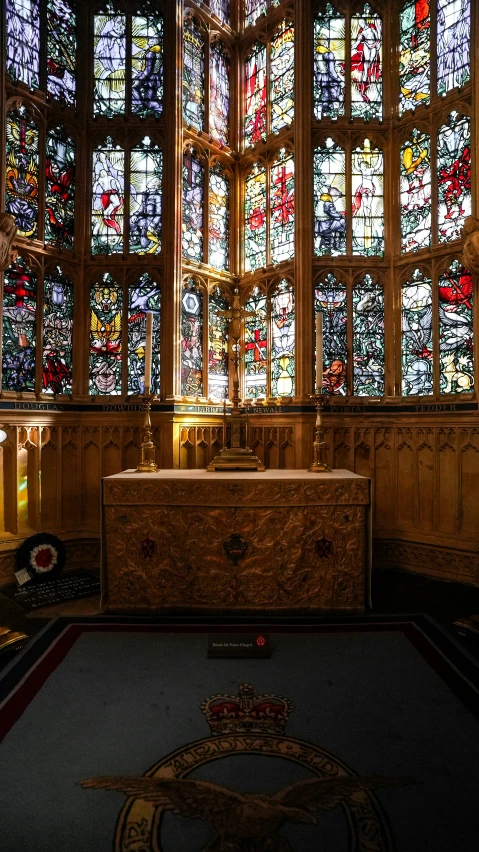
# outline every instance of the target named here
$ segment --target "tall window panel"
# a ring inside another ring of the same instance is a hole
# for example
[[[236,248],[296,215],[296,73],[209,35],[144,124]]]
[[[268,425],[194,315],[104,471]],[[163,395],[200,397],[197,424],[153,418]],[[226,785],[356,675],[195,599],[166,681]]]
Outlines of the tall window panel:
[[[209,225],[208,229],[209,247],[209,265],[219,270],[227,271],[229,266],[229,180],[220,165],[216,164],[210,168],[209,177]]]
[[[205,81],[205,49],[203,36],[198,26],[192,18],[188,18],[185,22],[184,28],[183,81],[183,116],[185,123],[191,125],[198,131],[204,130],[204,103]]]
[[[271,214],[270,239],[271,261],[275,263],[291,259],[294,255],[294,160],[292,155],[284,149],[279,153],[278,159],[273,163],[271,170],[271,188],[270,192]]]
[[[50,96],[66,106],[74,108],[76,103],[76,4],[75,0],[48,0],[47,5],[47,91]]]
[[[104,7],[104,12],[94,16],[94,102],[93,106],[95,115],[103,114],[109,117],[124,113],[126,105],[126,16],[116,11],[114,4],[108,2]]]
[[[314,251],[316,255],[338,255],[346,253],[346,159],[344,149],[334,143],[333,139],[327,138],[323,147],[316,148],[314,152],[313,174],[314,186]]]
[[[39,127],[32,119],[24,106],[8,112],[6,118],[6,161],[5,184],[5,201],[6,211],[14,217],[19,236],[34,239],[38,237],[39,167]]]
[[[72,249],[74,240],[75,196],[75,144],[62,126],[58,126],[47,131],[46,140],[45,181],[45,244],[64,249]]]
[[[204,297],[203,292],[191,278],[185,285],[183,289],[181,319],[181,394],[187,396],[201,396],[203,392],[203,309]]]
[[[258,142],[266,139],[267,99],[266,45],[257,40],[245,63],[245,105],[244,138],[245,147],[252,147]]]
[[[107,137],[104,144],[98,147],[93,153],[92,196],[92,254],[110,254],[123,252],[124,232],[124,182],[125,154],[122,148],[115,145],[111,137]]]
[[[215,288],[209,297],[208,308],[209,315],[208,334],[208,396],[221,400],[228,398],[228,368],[229,364],[228,353],[228,319],[220,314],[229,308],[228,303],[220,288]]]
[[[361,11],[351,17],[351,103],[352,117],[366,120],[382,118],[382,24],[380,16],[375,13],[370,5],[366,3]]]
[[[291,22],[284,20],[272,36],[271,45],[271,73],[270,88],[271,110],[271,132],[277,132],[283,128],[291,125],[294,118],[294,29]]]
[[[245,183],[245,271],[252,271],[266,265],[266,168],[260,164],[255,164]]]
[[[370,274],[366,273],[360,283],[356,284],[353,289],[353,394],[358,396],[379,397],[384,396],[385,382],[385,339],[384,316],[384,294],[382,286],[373,280]]]
[[[182,206],[182,250],[184,258],[199,262],[203,261],[203,217],[204,195],[204,167],[196,156],[193,148],[184,152],[183,161],[183,183]]]
[[[347,292],[345,286],[338,281],[333,273],[328,273],[316,284],[314,296],[315,301],[314,308],[315,315],[322,312],[323,318],[323,338],[322,393],[345,396],[348,392],[347,373]]]
[[[276,397],[288,397],[294,395],[295,385],[295,318],[294,289],[291,283],[284,278],[271,297],[271,396]]]
[[[163,18],[159,15],[144,15],[132,15],[131,28],[131,111],[143,117],[150,116],[160,117],[163,107]]]
[[[229,0],[210,0],[210,10],[212,14],[216,15],[222,23],[229,24],[230,22],[230,4]]]
[[[323,11],[318,12],[314,21],[314,86],[313,90],[314,104],[314,115],[319,120],[325,117],[336,118],[345,114],[345,60],[346,28],[345,17],[337,12],[329,2]]]
[[[260,397],[267,398],[267,369],[268,347],[267,320],[267,296],[260,288],[255,287],[245,304],[245,309],[250,312],[254,312],[254,316],[245,317],[245,352],[244,356],[245,370],[245,394],[247,398],[256,399]]]
[[[447,242],[459,238],[462,226],[466,217],[471,214],[471,156],[470,119],[454,111],[450,114],[448,122],[438,130],[437,139],[437,172],[438,194],[438,236],[439,242]]]
[[[160,336],[161,314],[161,287],[146,271],[128,290],[128,374],[127,391],[129,395],[145,394],[145,386],[146,316],[147,312],[153,313],[152,342],[151,394],[160,394]]]
[[[39,87],[40,83],[40,0],[6,0],[5,7],[6,35],[6,68],[8,76],[15,82],[22,82],[32,90]]]
[[[266,0],[244,0],[245,24],[247,26],[254,23],[261,15],[266,13],[268,4]]]
[[[430,71],[431,55],[430,32],[430,0],[409,0],[400,8],[399,19],[399,80],[400,84],[399,105],[400,115],[409,110],[430,102]]]
[[[89,394],[94,395],[120,395],[122,391],[122,320],[123,300],[122,287],[116,282],[111,274],[105,273],[100,281],[93,285],[90,290],[90,346],[89,369]]]
[[[438,284],[439,306],[439,343],[440,365],[440,394],[472,392],[474,385],[474,345],[473,322],[473,283],[471,274],[462,266],[458,260],[454,260],[450,266],[439,278]]]
[[[357,148],[353,151],[352,160],[352,228],[353,254],[369,256],[374,255],[384,255],[384,213],[383,154],[379,149],[372,147],[370,140],[366,138],[362,147]]]
[[[210,51],[210,91],[209,112],[210,134],[214,140],[223,145],[227,145],[229,138],[229,105],[230,101],[229,80],[230,63],[222,42],[218,40],[211,44]]]
[[[4,278],[2,333],[2,389],[6,391],[35,391],[36,319],[37,293],[37,277],[19,256],[5,271]]]
[[[401,252],[416,251],[420,249],[427,248],[431,245],[431,177],[430,154],[430,135],[420,130],[414,129],[407,140],[402,145],[400,155],[401,180],[400,185],[401,219]]]
[[[460,87],[470,80],[470,50],[471,28],[471,7],[470,0],[437,0],[437,88],[438,94],[444,95],[456,87]]]
[[[431,279],[423,274],[420,269],[416,269],[409,280],[402,287],[402,305],[401,309],[402,321],[401,353],[402,371],[402,392],[404,396],[429,395],[433,393],[433,319],[432,286]]]
[[[42,336],[42,392],[53,394],[71,394],[72,390],[73,316],[73,283],[64,274],[60,266],[45,275],[44,286]]]
[[[155,254],[161,251],[162,217],[162,196],[163,156],[160,147],[152,143],[149,137],[145,137],[140,145],[133,148],[130,155],[130,216],[129,247],[130,253],[143,254]]]

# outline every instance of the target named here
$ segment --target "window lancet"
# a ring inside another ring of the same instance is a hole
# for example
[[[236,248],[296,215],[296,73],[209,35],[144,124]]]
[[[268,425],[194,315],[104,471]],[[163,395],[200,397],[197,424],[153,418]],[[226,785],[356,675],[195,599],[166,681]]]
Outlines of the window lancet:
[[[313,92],[315,117],[319,120],[324,117],[335,118],[345,114],[345,50],[346,40],[345,17],[337,13],[329,2],[324,11],[317,14],[314,21],[314,83]]]
[[[74,108],[76,103],[76,54],[77,50],[76,37],[76,0],[47,0],[47,91],[49,95],[66,106]]]
[[[456,87],[462,87],[470,78],[470,53],[471,23],[470,0],[437,0],[437,93],[443,96]]]
[[[110,254],[123,252],[124,225],[124,186],[125,152],[120,146],[115,145],[111,137],[107,137],[104,144],[99,146],[94,152],[93,157],[92,229],[92,254]]]
[[[217,40],[210,45],[210,94],[209,109],[210,133],[214,140],[223,145],[227,145],[229,141],[229,110],[230,100],[229,83],[230,63],[221,41]]]
[[[326,138],[324,146],[315,149],[313,170],[314,182],[314,251],[316,255],[340,255],[346,253],[346,157],[344,149],[337,145],[332,138]]]
[[[208,397],[222,400],[228,398],[228,370],[229,366],[228,351],[228,321],[226,317],[221,316],[220,312],[228,309],[228,303],[220,288],[216,287],[209,296],[208,305]]]
[[[245,271],[252,271],[266,265],[266,168],[256,162],[245,182]]]
[[[385,389],[385,341],[384,318],[384,296],[383,287],[372,279],[370,274],[366,273],[361,281],[353,287],[353,394],[357,396],[365,396],[380,397],[384,395]]]
[[[402,392],[404,396],[419,395],[429,395],[433,393],[433,320],[432,283],[430,278],[423,274],[420,269],[416,269],[409,280],[402,287],[401,325],[402,329],[401,348],[402,376]]]
[[[75,144],[63,127],[59,126],[48,131],[46,139],[45,178],[45,244],[64,249],[73,249],[74,237],[75,195]]]
[[[109,273],[105,273],[100,281],[93,285],[90,290],[90,325],[89,394],[94,395],[120,395],[122,391],[122,332],[123,298],[122,288]]]
[[[424,248],[428,248],[431,244],[431,193],[430,138],[427,133],[414,129],[401,148],[401,177],[400,190],[401,212],[401,248],[402,252],[416,251]]]
[[[61,267],[57,267],[54,271],[46,273],[44,281],[43,317],[42,331],[43,335],[42,370],[42,392],[53,394],[70,394],[72,390],[73,352],[73,284],[63,273]]]
[[[7,72],[12,81],[24,83],[31,90],[39,88],[40,82],[40,0],[6,0],[6,54]]]
[[[271,111],[271,132],[278,132],[283,128],[291,125],[294,118],[294,28],[292,22],[284,20],[279,28],[274,33],[271,42],[271,72],[270,89]]]
[[[218,270],[228,271],[229,262],[229,180],[219,163],[210,168],[208,197],[209,201],[209,236],[208,259],[209,265]]]
[[[38,236],[39,173],[39,128],[24,106],[20,107],[7,113],[6,122],[6,172],[5,176],[6,186],[5,199],[6,211],[14,217],[19,236],[34,239]]]
[[[460,233],[466,217],[471,214],[471,156],[470,119],[466,116],[461,117],[454,111],[450,114],[448,122],[439,129],[437,135],[437,172],[438,194],[438,236],[439,242],[447,242],[460,238]]]
[[[141,254],[158,254],[161,250],[162,218],[162,198],[163,156],[160,147],[152,143],[149,137],[145,137],[140,145],[136,146],[131,150],[130,163],[130,222],[129,247],[130,253]]]
[[[181,319],[181,393],[185,396],[201,396],[203,392],[203,326],[204,304],[204,291],[196,285],[194,279],[189,279],[183,289]]]
[[[160,338],[161,316],[161,289],[148,272],[144,272],[135,283],[128,288],[128,384],[127,391],[129,395],[139,395],[145,393],[146,316],[147,312],[153,313],[152,336],[152,359],[150,393],[155,394],[160,394]]]
[[[318,312],[323,314],[323,337],[322,393],[345,396],[348,392],[347,369],[347,291],[343,284],[337,280],[333,273],[328,273],[315,285],[314,298],[314,317]],[[319,355],[315,351],[315,361]]]
[[[258,142],[266,139],[267,93],[266,45],[258,41],[254,45],[245,62],[245,102],[244,139],[245,147],[253,146]]]
[[[361,13],[353,15],[351,19],[351,103],[352,117],[367,120],[382,117],[382,22],[380,17],[374,13],[367,2]]]
[[[271,262],[276,263],[291,259],[294,255],[294,160],[292,154],[283,149],[279,154],[277,159],[271,167],[271,182],[270,199],[271,209],[270,242]]]
[[[271,297],[271,397],[287,397],[294,396],[295,386],[295,317],[294,288],[288,280],[283,279],[279,284]]]
[[[438,279],[439,312],[440,394],[472,392],[474,385],[474,344],[473,321],[473,283],[471,274],[463,267],[458,260],[454,260]]]
[[[374,255],[382,255],[384,251],[383,155],[380,150],[371,146],[370,140],[366,138],[362,146],[355,149],[352,156],[352,229],[353,254],[369,256]]]
[[[5,271],[3,305],[2,334],[2,389],[8,391],[35,391],[36,343],[37,277],[22,258],[18,257]]]
[[[399,98],[399,111],[401,115],[408,109],[415,109],[422,104],[428,104],[430,100],[430,67],[431,57],[430,34],[430,0],[409,0],[402,7],[400,11],[399,73],[400,93]]]
[[[247,398],[257,399],[267,397],[267,370],[268,348],[267,319],[267,296],[260,288],[256,287],[251,293],[245,304],[245,310],[254,312],[254,316],[245,318],[245,394]]]
[[[198,132],[204,129],[205,66],[205,51],[204,38],[194,19],[189,18],[185,21],[184,28],[183,109],[183,117],[186,124],[194,127]]]
[[[204,190],[204,167],[196,156],[194,149],[187,149],[183,157],[183,186],[182,209],[182,248],[184,258],[199,262],[203,261],[203,220]]]

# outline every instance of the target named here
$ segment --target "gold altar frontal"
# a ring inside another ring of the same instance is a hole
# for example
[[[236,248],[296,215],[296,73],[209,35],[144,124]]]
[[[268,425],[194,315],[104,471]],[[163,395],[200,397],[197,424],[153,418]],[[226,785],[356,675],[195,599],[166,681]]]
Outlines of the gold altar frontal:
[[[107,612],[149,613],[183,609],[214,610],[309,610],[317,612],[363,612],[370,598],[370,480],[343,469],[320,475],[302,470],[268,470],[261,472],[207,472],[203,470],[164,470],[149,474],[126,471],[103,479],[102,534],[102,607]]]

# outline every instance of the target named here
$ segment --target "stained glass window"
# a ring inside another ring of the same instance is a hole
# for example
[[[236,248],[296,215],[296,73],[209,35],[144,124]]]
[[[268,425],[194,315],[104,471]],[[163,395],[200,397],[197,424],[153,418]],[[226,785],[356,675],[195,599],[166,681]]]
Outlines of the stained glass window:
[[[139,395],[145,392],[144,376],[145,372],[146,326],[146,312],[153,312],[152,341],[151,393],[158,394],[160,390],[160,330],[161,288],[152,278],[149,273],[144,272],[136,283],[129,287],[128,296],[128,395]]]
[[[220,316],[218,312],[227,310],[229,306],[220,288],[215,288],[214,292],[209,295],[209,332],[208,355],[208,396],[223,399],[228,398],[228,320],[224,317]]]
[[[93,395],[121,395],[122,385],[121,377],[122,369],[122,289],[108,272],[101,280],[90,289],[90,343],[89,372],[89,393]]]
[[[64,128],[60,126],[49,130],[46,137],[45,182],[45,243],[61,248],[72,249],[74,236],[75,191],[75,146],[73,140],[69,137]]]
[[[422,274],[420,270],[416,269],[410,279],[402,286],[402,392],[404,396],[419,395],[428,395],[433,393],[433,356],[432,289],[431,280]]]
[[[132,149],[130,160],[130,252],[140,254],[155,254],[161,250],[162,209],[162,184],[163,162],[162,152],[158,145],[153,144],[149,137],[145,137],[140,145]]]
[[[205,79],[204,40],[198,27],[192,19],[188,19],[184,26],[184,57],[183,80],[183,117],[185,122],[191,125],[198,131],[203,129],[204,123],[204,101]]]
[[[449,121],[439,129],[437,137],[437,171],[438,193],[438,237],[440,242],[447,242],[459,238],[462,226],[466,217],[471,214],[471,158],[470,119],[466,117],[460,117],[457,112],[452,112],[449,117]]]
[[[185,151],[183,158],[183,188],[182,211],[182,249],[184,257],[199,262],[203,261],[203,209],[204,187],[204,168],[196,157],[193,149]]]
[[[286,397],[294,395],[295,383],[295,320],[294,289],[290,282],[283,279],[271,298],[271,396],[276,397]]]
[[[7,113],[6,122],[6,190],[5,197],[6,211],[14,216],[19,236],[35,239],[38,234],[38,188],[39,166],[39,132],[38,127],[28,114],[26,108],[22,106]]]
[[[414,251],[429,247],[431,243],[431,178],[430,155],[430,138],[428,134],[414,129],[411,133],[409,139],[401,146],[400,159],[401,178],[400,187],[401,217],[401,248],[403,252]]]
[[[246,311],[255,312],[254,316],[245,318],[245,391],[246,397],[255,399],[259,397],[267,398],[267,305],[265,293],[256,287],[252,292],[245,305]]]
[[[315,315],[321,311],[323,318],[323,368],[322,393],[346,396],[348,391],[347,382],[347,297],[346,288],[338,281],[332,273],[328,273],[321,282],[317,283],[315,289]]]
[[[203,392],[203,294],[191,278],[185,286],[183,290],[181,320],[181,393],[185,396],[201,396]]]
[[[131,93],[131,104],[132,112],[144,116],[152,115],[157,117],[161,115],[163,107],[163,18],[158,15],[136,15],[132,17],[131,54],[131,72],[132,76]]]
[[[361,282],[353,287],[353,394],[359,396],[383,396],[385,384],[384,293],[381,285],[373,281],[372,277],[367,272]]]
[[[13,81],[24,83],[30,89],[39,88],[40,62],[40,5],[39,0],[6,0],[6,64],[7,72]]]
[[[437,5],[437,88],[438,94],[444,95],[453,88],[463,86],[470,78],[470,49],[471,25],[470,0],[438,0]]]
[[[382,27],[381,18],[375,14],[367,2],[362,12],[352,16],[351,21],[351,105],[352,117],[367,120],[382,117]]]
[[[251,271],[266,265],[266,169],[258,164],[255,164],[245,183],[245,271]]]
[[[353,151],[352,164],[352,220],[353,254],[358,255],[382,255],[384,251],[383,158],[382,151],[371,147],[370,139],[365,139],[363,148],[357,148]]]
[[[35,391],[36,310],[37,300],[37,279],[20,256],[7,269],[4,274],[2,357],[2,389],[14,391]]]
[[[220,41],[216,41],[211,45],[210,52],[210,107],[209,111],[210,133],[213,138],[221,144],[228,145],[229,113],[229,60]]]
[[[76,99],[76,4],[75,0],[47,0],[47,92],[54,98],[69,107],[74,107]]]
[[[216,165],[210,169],[209,190],[209,265],[220,270],[227,270],[229,262],[229,182],[220,165]]]
[[[126,16],[116,13],[113,4],[108,3],[105,7],[105,12],[94,16],[94,115],[101,114],[109,116],[125,112],[126,82]]]
[[[267,9],[267,0],[245,0],[245,25],[247,26],[254,23],[261,14],[265,14]]]
[[[314,21],[314,84],[313,93],[315,117],[319,120],[325,117],[336,118],[344,113],[345,89],[345,18],[336,12],[329,2],[323,11],[318,13]]]
[[[230,4],[229,0],[210,0],[210,9],[211,13],[215,15],[224,23],[229,24],[230,10]]]
[[[430,100],[430,63],[431,59],[430,34],[430,0],[409,0],[401,7],[400,14],[399,75],[400,81],[399,110],[401,114],[410,109],[414,109],[421,104],[428,104]]]
[[[294,28],[291,22],[284,20],[280,27],[273,36],[271,42],[271,79],[270,83],[271,117],[271,129],[274,133],[286,126],[290,126],[294,118]]]
[[[293,156],[283,149],[279,154],[279,158],[273,165],[271,169],[271,223],[270,232],[271,262],[276,263],[289,259],[294,256],[294,161]]]
[[[124,151],[119,146],[115,146],[111,137],[107,137],[104,144],[96,149],[93,154],[92,233],[92,254],[102,254],[121,253],[123,249],[124,191]]]
[[[73,334],[73,284],[63,273],[61,268],[57,267],[55,271],[47,273],[44,280],[43,323],[42,388],[43,393],[64,394],[70,394],[72,390],[72,356]]]
[[[471,274],[455,259],[448,269],[439,278],[439,341],[440,363],[440,393],[455,393],[472,392],[474,385],[474,347],[473,324],[473,283]]]
[[[244,142],[246,147],[254,146],[259,141],[266,139],[267,91],[266,62],[266,46],[260,42],[255,42],[252,52],[247,58],[245,64],[245,109]]]
[[[323,147],[315,149],[313,170],[314,180],[314,250],[316,255],[338,255],[346,253],[346,165],[344,149],[334,143],[333,139],[327,138]]]

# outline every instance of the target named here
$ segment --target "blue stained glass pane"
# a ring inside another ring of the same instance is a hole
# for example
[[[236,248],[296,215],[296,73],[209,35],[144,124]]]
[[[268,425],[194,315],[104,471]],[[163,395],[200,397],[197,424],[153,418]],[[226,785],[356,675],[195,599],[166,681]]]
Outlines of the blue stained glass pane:
[[[67,106],[74,107],[76,98],[76,53],[77,49],[76,28],[76,0],[47,0],[47,93]]]
[[[295,383],[295,311],[293,286],[287,280],[283,279],[271,299],[271,393],[273,397],[288,397],[294,395]]]
[[[199,262],[203,261],[203,210],[204,188],[204,168],[196,157],[193,150],[184,152],[183,163],[183,187],[182,210],[182,249],[184,257]]]
[[[70,394],[72,390],[73,299],[73,284],[63,273],[59,266],[55,271],[46,274],[44,284],[43,323],[42,391],[46,393],[59,394]]]
[[[47,131],[45,170],[46,177],[45,216],[45,243],[62,248],[72,249],[74,236],[75,190],[75,146],[73,141],[67,134],[62,126]]]
[[[333,139],[327,138],[323,148],[316,148],[314,152],[313,177],[314,183],[314,250],[316,255],[338,255],[346,253],[346,163],[344,149],[334,143]]]
[[[385,373],[384,310],[384,294],[382,286],[374,282],[370,274],[365,274],[363,280],[353,288],[353,359],[354,363],[353,372],[354,395],[378,397],[384,395]]]
[[[161,305],[161,288],[146,271],[133,286],[129,287],[128,300],[128,395],[142,395],[145,391],[144,377],[145,371],[146,329],[146,312],[153,312],[152,342],[151,393],[160,394],[160,327]]]
[[[14,216],[19,236],[34,239],[38,236],[38,189],[39,167],[39,130],[37,125],[29,116],[26,110],[23,106],[6,114],[6,154],[5,197],[6,211]]]
[[[215,41],[210,48],[210,135],[222,145],[228,144],[229,117],[229,102],[230,98],[229,87],[229,60],[220,41]]]
[[[16,391],[35,391],[36,312],[37,298],[37,279],[20,257],[5,270],[3,306],[2,351],[2,389]]]
[[[352,117],[367,120],[382,117],[382,25],[381,18],[373,12],[370,6],[366,3],[361,13],[352,16],[351,21],[351,107]]]
[[[409,0],[400,11],[400,26],[399,67],[400,89],[399,101],[401,114],[408,109],[415,109],[418,105],[430,103],[430,0]]]
[[[226,317],[221,316],[220,312],[228,309],[228,303],[221,290],[217,288],[209,297],[209,338],[208,361],[208,396],[220,399],[228,398],[228,321]]]
[[[130,252],[140,254],[155,254],[161,250],[162,213],[162,189],[163,157],[161,149],[150,141],[149,137],[145,137],[141,145],[132,149],[130,163]]]
[[[124,151],[118,146],[114,146],[113,140],[109,136],[105,141],[105,145],[100,147],[93,152],[93,160],[92,229],[92,254],[102,254],[121,253],[123,249],[124,180]]]
[[[470,121],[469,117],[460,117],[457,112],[452,112],[449,117],[449,121],[439,129],[437,136],[437,172],[438,194],[438,237],[440,242],[447,242],[460,238],[462,227],[467,216],[471,214],[471,152]]]
[[[113,6],[108,5],[104,14],[95,15],[94,20],[94,115],[103,114],[109,116],[125,112],[126,78],[126,16],[115,13]]]
[[[184,56],[183,79],[183,116],[185,123],[190,124],[197,130],[203,130],[204,124],[204,102],[205,80],[204,41],[201,32],[193,20],[187,20],[184,26]]]
[[[203,294],[191,278],[183,289],[181,321],[181,393],[185,396],[201,396],[203,392]]]
[[[94,285],[90,291],[90,361],[89,394],[94,395],[121,395],[122,349],[122,288],[113,278],[110,274],[106,273],[101,281]]]
[[[453,88],[463,86],[470,78],[470,57],[471,19],[470,0],[438,0],[437,13],[437,88],[438,94],[444,95]]]
[[[410,280],[405,283],[402,288],[402,392],[404,396],[417,395],[429,395],[433,393],[433,334],[432,311],[432,289],[431,280],[423,275],[420,270],[416,268]]]
[[[430,136],[414,128],[409,138],[401,147],[401,158],[400,162],[401,174],[400,192],[401,210],[401,248],[403,252],[414,251],[429,247],[431,243],[431,178],[430,155]]]
[[[163,18],[159,16],[138,16],[132,16],[132,39],[131,43],[132,83],[131,98],[132,112],[143,116],[152,115],[157,117],[161,115],[163,107]]]
[[[315,286],[315,315],[320,312],[323,316],[323,335],[322,339],[323,347],[322,357],[323,363],[322,393],[346,396],[348,391],[347,380],[347,294],[344,285],[337,281],[333,273],[329,273]]]
[[[40,25],[40,5],[39,0],[6,0],[6,71],[13,81],[24,83],[30,89],[35,89],[39,87]]]
[[[320,119],[324,117],[336,118],[344,113],[345,85],[345,18],[336,12],[329,2],[323,12],[319,12],[314,21],[314,84],[313,93],[315,118]]]
[[[473,320],[473,283],[471,274],[455,259],[448,269],[439,278],[439,341],[440,363],[440,393],[468,393],[474,389],[474,343]]]
[[[256,399],[260,397],[266,398],[267,392],[267,319],[266,296],[258,287],[254,289],[245,304],[246,311],[254,312],[254,316],[245,318],[245,389],[246,397]]]

